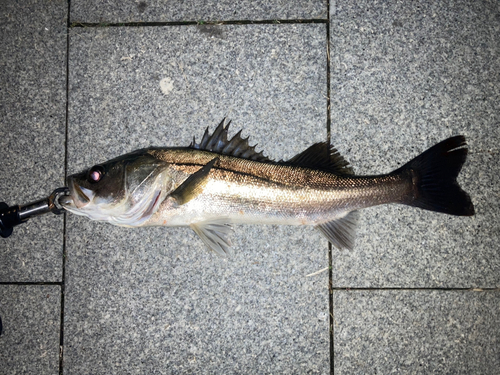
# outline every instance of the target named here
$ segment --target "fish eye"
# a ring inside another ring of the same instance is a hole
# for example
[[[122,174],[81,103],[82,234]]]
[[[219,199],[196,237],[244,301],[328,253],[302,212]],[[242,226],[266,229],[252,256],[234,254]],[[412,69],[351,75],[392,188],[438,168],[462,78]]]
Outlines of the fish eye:
[[[87,179],[90,183],[95,183],[99,182],[102,178],[104,176],[105,172],[103,167],[99,165],[95,165],[97,166],[93,166],[89,171]]]

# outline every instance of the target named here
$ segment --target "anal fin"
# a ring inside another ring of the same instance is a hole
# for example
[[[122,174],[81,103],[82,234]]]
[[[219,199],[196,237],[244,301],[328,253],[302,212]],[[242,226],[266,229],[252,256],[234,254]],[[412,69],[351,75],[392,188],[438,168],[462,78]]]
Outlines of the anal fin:
[[[358,217],[358,211],[352,211],[343,217],[326,223],[320,224],[316,226],[332,245],[340,249],[345,248],[351,251],[354,247],[355,229]]]
[[[200,222],[202,223],[191,224],[190,226],[202,240],[208,248],[222,257],[227,257],[232,255],[231,247],[232,243],[228,237],[233,233],[233,229],[230,224],[221,222]]]

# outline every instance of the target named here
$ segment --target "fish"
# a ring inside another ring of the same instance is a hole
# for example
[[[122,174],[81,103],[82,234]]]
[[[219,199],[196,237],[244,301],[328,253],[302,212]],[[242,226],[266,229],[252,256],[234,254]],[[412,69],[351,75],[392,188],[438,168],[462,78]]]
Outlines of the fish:
[[[207,128],[199,144],[194,137],[190,146],[166,148],[153,147],[137,150],[97,165],[66,178],[70,194],[59,201],[67,211],[96,220],[126,227],[169,226],[187,226],[193,229],[209,249],[224,257],[232,254],[231,244],[232,224],[311,225],[318,229],[334,247],[353,250],[358,210],[376,205],[396,203],[456,216],[472,216],[475,212],[470,196],[459,186],[457,179],[468,153],[465,137],[461,135],[451,137],[433,146],[402,166],[387,174],[365,176],[355,175],[353,169],[334,147],[326,142],[315,143],[289,160],[273,161],[250,145],[248,139],[241,136],[241,130],[229,140],[228,133],[230,123],[224,119],[211,134]]]

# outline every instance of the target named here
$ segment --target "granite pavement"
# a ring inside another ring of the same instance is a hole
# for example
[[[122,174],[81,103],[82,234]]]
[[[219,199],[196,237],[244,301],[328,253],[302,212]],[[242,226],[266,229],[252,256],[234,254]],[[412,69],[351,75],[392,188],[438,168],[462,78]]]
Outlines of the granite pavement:
[[[459,179],[477,208],[475,217],[453,217],[396,205],[370,208],[362,211],[353,251],[332,249],[314,228],[247,225],[235,226],[234,256],[226,260],[208,252],[196,235],[188,228],[120,228],[70,215],[36,217],[15,229],[11,237],[0,240],[0,374],[160,374],[197,373],[216,374],[311,373],[329,374],[406,373],[494,374],[500,366],[500,177],[500,8],[495,1],[383,2],[351,1],[158,1],[32,0],[21,2],[6,0],[0,9],[1,56],[0,61],[0,146],[2,150],[0,201],[20,205],[47,196],[54,188],[63,186],[65,176],[135,149],[150,146],[185,146],[226,117],[232,120],[231,135],[240,129],[271,159],[288,159],[314,142],[331,141],[360,174],[388,173],[444,138],[461,133],[467,137],[470,153]]]

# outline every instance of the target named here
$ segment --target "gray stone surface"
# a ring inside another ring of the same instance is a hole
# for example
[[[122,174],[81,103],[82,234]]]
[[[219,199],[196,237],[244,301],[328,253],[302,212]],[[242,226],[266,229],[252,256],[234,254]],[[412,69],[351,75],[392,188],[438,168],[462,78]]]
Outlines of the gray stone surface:
[[[66,27],[67,1],[24,1],[21,6],[17,1],[3,1],[0,11],[0,43],[2,50],[0,61],[0,148],[2,152],[2,161],[0,165],[0,200],[10,205],[23,204],[46,197],[54,189],[63,185],[64,177],[65,110],[66,90]],[[42,217],[19,227],[9,239],[0,241],[0,281],[61,281],[62,235],[63,222],[62,217]]]
[[[49,285],[0,285],[0,315],[3,325],[3,331],[0,337],[0,374],[10,375],[17,374],[57,374],[59,370],[59,342],[60,320],[60,287]]]
[[[306,276],[328,266],[327,243],[312,228],[237,226],[234,239],[236,255],[227,261],[211,254],[189,228],[162,228],[124,229],[71,216],[68,220],[68,244],[65,329],[65,371],[72,373],[113,373],[125,368],[131,373],[184,373],[241,373],[298,372],[327,373],[329,369],[328,272]],[[288,158],[312,143],[326,138],[326,64],[324,24],[250,26],[76,29],[71,32],[70,58],[69,168],[72,172],[137,148],[153,145],[187,146],[195,134],[199,139],[208,124],[212,129],[225,114],[235,122],[233,132],[240,127],[273,158]]]
[[[497,287],[493,291],[433,290],[334,290],[334,373],[495,373],[499,366],[499,212],[500,16],[495,2],[330,2],[332,141],[361,174],[389,172],[448,135],[466,134],[471,153],[459,180],[477,205],[475,218],[455,218],[393,205],[365,210],[361,217],[355,250],[333,252],[333,286],[351,288]],[[326,28],[324,24],[290,24],[160,27],[66,28],[67,1],[3,2],[0,12],[1,57],[0,62],[0,146],[4,152],[0,172],[0,202],[25,203],[43,197],[64,182],[64,153],[66,33],[70,33],[69,173],[140,147],[187,145],[209,125],[212,130],[225,115],[233,121],[232,135],[240,128],[272,158],[286,160],[312,143],[326,139]],[[193,232],[182,228],[123,229],[69,215],[65,300],[64,373],[227,373],[329,373],[329,367],[327,242],[312,228],[237,226],[234,238],[235,256],[227,261],[209,253]],[[61,288],[55,285],[8,285],[4,283],[61,281],[62,217],[46,216],[17,228],[13,237],[0,241],[0,315],[4,325],[0,341],[0,373],[58,373]],[[72,22],[156,22],[325,18],[325,2],[251,2],[199,4],[192,2],[71,2]]]
[[[270,157],[278,159],[291,157],[313,143],[326,139],[326,79],[324,25],[307,24],[303,25],[262,25],[184,26],[145,28],[104,28],[72,29],[70,37],[69,172],[73,172],[138,148],[153,146],[188,146],[195,135],[199,141],[207,125],[213,129],[226,116],[233,121],[233,133],[240,129]]]
[[[195,0],[177,1],[169,1],[153,0],[149,1],[115,0],[102,1],[98,0],[76,0],[71,2],[71,22],[101,23],[138,22],[209,22],[240,20],[282,20],[327,18],[327,4],[325,0],[296,0],[292,1],[284,0],[257,1],[249,0],[232,1],[228,0],[214,1],[199,1]]]
[[[285,227],[237,227],[234,245],[240,250],[228,261],[208,252],[203,244],[188,228],[149,228],[134,230],[108,226],[72,216],[69,220],[69,234],[65,336],[65,370],[71,374],[90,373],[117,373],[124,368],[131,373],[328,373],[329,361],[327,271],[311,277],[306,276],[325,267],[327,263],[326,242],[315,232],[306,233]]]
[[[494,287],[500,285],[499,175],[500,105],[500,41],[498,34],[500,23],[497,5],[493,2],[419,2],[411,3],[383,2],[333,2],[331,9],[331,75],[332,141],[353,165],[357,173],[372,174],[389,172],[439,141],[452,135],[463,134],[468,138],[470,155],[459,179],[465,190],[469,192],[476,207],[477,215],[471,218],[458,218],[396,206],[378,208],[362,211],[356,246],[353,252],[335,252],[333,261],[334,287]]]
[[[500,317],[498,313],[500,304],[500,293],[496,291],[441,291],[423,290],[361,291],[334,291],[334,310],[335,374],[387,374],[391,373],[432,374],[496,374],[500,365]]]

